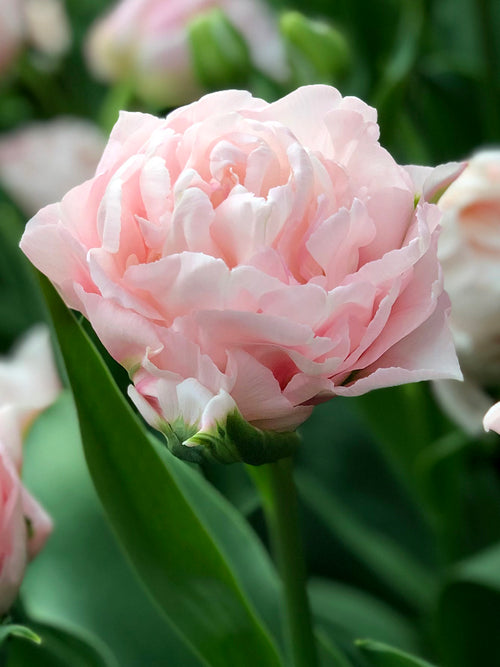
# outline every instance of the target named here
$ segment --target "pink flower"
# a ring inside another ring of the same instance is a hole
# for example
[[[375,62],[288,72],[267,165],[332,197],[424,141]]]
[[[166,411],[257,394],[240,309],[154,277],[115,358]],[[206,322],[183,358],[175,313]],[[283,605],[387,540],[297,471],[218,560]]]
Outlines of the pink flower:
[[[488,431],[492,430],[499,434],[500,434],[500,401],[491,406],[485,415],[483,421],[484,430]]]
[[[489,149],[479,152],[471,158],[467,167],[439,200],[439,207],[443,212],[442,229],[438,249],[438,255],[443,269],[445,286],[452,303],[450,323],[465,381],[462,386],[447,382],[439,383],[436,388],[437,395],[448,414],[467,431],[473,434],[482,431],[482,417],[493,401],[483,387],[500,387],[500,150]]]
[[[0,137],[0,183],[27,215],[33,215],[39,208],[60,198],[67,190],[93,175],[101,154],[105,145],[104,137],[95,125],[81,119],[60,117],[50,121],[33,123],[11,133]]]
[[[98,77],[106,81],[133,80],[137,94],[147,101],[166,106],[176,106],[193,100],[204,92],[194,73],[187,31],[189,21],[203,13],[219,7],[247,43],[253,63],[256,67],[276,80],[286,79],[288,72],[284,49],[280,42],[277,26],[270,11],[261,0],[120,0],[110,13],[96,23],[89,34],[86,51],[90,67]]]
[[[49,516],[23,485],[20,478],[22,462],[22,441],[27,429],[35,417],[55,399],[61,388],[53,360],[47,327],[40,325],[29,332],[20,342],[10,357],[0,359],[0,614],[5,613],[17,595],[27,563],[41,550],[52,529],[52,523]]]
[[[7,450],[0,440],[0,614],[6,613],[16,597],[20,587],[28,561],[36,555],[43,546],[52,528],[52,523],[47,514],[23,486],[13,463]]]
[[[48,328],[39,324],[28,332],[19,342],[9,357],[0,358],[0,440],[9,450],[11,457],[20,472],[22,456],[22,439],[34,419],[46,408],[53,403],[60,392],[61,384],[54,362]]]
[[[161,119],[142,113],[121,113],[93,179],[70,191],[61,202],[44,208],[29,222],[20,245],[33,263],[53,281],[69,306],[85,314],[112,355],[128,369],[135,385],[129,393],[146,419],[181,447],[205,444],[213,453],[216,441],[241,428],[235,414],[265,432],[291,432],[309,416],[313,405],[336,395],[355,396],[379,387],[439,377],[458,378],[460,373],[447,323],[449,306],[436,256],[440,216],[437,206],[425,200],[449,174],[429,169],[408,173],[379,144],[375,110],[353,97],[343,98],[334,88],[319,85],[302,88],[271,105],[240,90],[214,93]]]
[[[61,0],[1,0],[0,5],[0,72],[5,71],[25,44],[33,46],[39,53],[50,56],[59,56],[67,50],[71,41],[71,35],[69,23]]]

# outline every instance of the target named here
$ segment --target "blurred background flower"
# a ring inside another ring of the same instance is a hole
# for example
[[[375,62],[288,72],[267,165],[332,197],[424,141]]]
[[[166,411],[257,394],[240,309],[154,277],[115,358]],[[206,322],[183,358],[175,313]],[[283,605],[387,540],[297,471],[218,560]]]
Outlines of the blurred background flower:
[[[41,55],[52,57],[59,57],[69,49],[71,41],[71,29],[64,5],[60,0],[3,0],[0,9],[0,72],[7,70],[15,58],[25,45],[31,47]]]
[[[469,432],[479,434],[484,414],[500,390],[500,150],[491,149],[478,152],[471,157],[465,170],[439,200],[439,205],[444,214],[439,244],[439,258],[444,271],[445,287],[452,301],[451,324],[465,382],[461,386],[451,382],[438,383],[436,391],[443,405],[451,416]]]
[[[170,107],[192,101],[204,92],[203,78],[212,57],[218,58],[213,74],[221,84],[244,84],[250,67],[255,67],[277,81],[284,81],[288,74],[284,50],[279,37],[277,19],[262,0],[187,0],[122,0],[105,16],[100,19],[91,30],[87,40],[86,53],[91,70],[103,81],[128,83],[140,98],[154,105]],[[231,33],[231,27],[241,35],[242,45],[238,44],[238,36]],[[221,10],[222,14],[213,14],[212,10]],[[225,16],[231,25],[224,23]],[[205,29],[200,31],[200,21]]]
[[[61,116],[47,121],[27,124],[11,133],[0,135],[0,183],[27,216],[31,216],[44,206],[57,200],[70,188],[93,176],[105,144],[104,134],[94,125],[87,120]]]
[[[21,481],[22,455],[22,443],[33,420],[55,400],[62,388],[55,368],[48,329],[39,325],[20,341],[11,355],[0,359],[0,567],[0,613],[5,613],[17,596],[27,563],[42,549],[52,529],[52,521],[47,513],[23,485]]]

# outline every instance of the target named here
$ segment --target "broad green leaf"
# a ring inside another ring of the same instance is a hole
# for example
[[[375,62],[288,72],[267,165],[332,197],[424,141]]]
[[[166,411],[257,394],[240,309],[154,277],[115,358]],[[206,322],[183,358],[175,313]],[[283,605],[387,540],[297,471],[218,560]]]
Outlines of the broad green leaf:
[[[54,404],[37,419],[30,430],[24,445],[23,482],[52,517],[55,528],[41,553],[30,563],[21,590],[21,600],[32,616],[54,624],[82,628],[97,636],[110,647],[121,667],[143,667],[147,665],[161,665],[166,654],[173,665],[185,667],[200,667],[200,662],[147,594],[125,557],[112,532],[94,488],[84,459],[77,416],[71,392],[65,389]]]
[[[318,516],[330,530],[352,553],[355,557],[373,572],[385,585],[396,593],[409,604],[418,608],[426,608],[433,598],[435,591],[435,583],[430,573],[419,563],[390,539],[363,523],[344,506],[340,498],[336,497],[332,491],[328,491],[319,481],[303,471],[298,471],[297,476],[297,483],[302,499]]]
[[[27,640],[28,640],[36,644],[40,644],[41,640],[39,636],[32,630],[28,627],[22,625],[14,624],[8,624],[0,626],[0,644],[3,644],[7,639],[9,637],[13,636]]]
[[[105,647],[94,637],[80,631],[65,629],[37,622],[33,625],[41,639],[39,644],[13,639],[6,648],[7,667],[25,667],[32,665],[38,667],[118,667],[118,663]]]
[[[77,416],[71,392],[66,389],[54,404],[35,421],[24,444],[23,482],[53,518],[55,528],[44,548],[30,564],[21,588],[21,600],[31,616],[54,624],[82,628],[97,636],[110,647],[121,667],[144,667],[148,665],[162,665],[166,654],[173,666],[200,667],[200,661],[170,624],[146,592],[131,568],[111,531],[89,475],[83,453]]]
[[[416,457],[432,442],[449,431],[450,425],[438,409],[424,382],[380,389],[351,399],[377,438],[390,460],[410,485],[415,485],[414,468]],[[390,418],[387,412],[390,405]]]
[[[407,651],[414,652],[418,650],[418,642],[416,632],[408,621],[385,603],[360,590],[344,584],[323,579],[313,579],[309,585],[309,593],[313,614],[319,625],[325,629],[330,637],[347,638],[351,641],[364,637],[385,642]]]
[[[433,667],[431,663],[382,643],[368,640],[358,640],[356,644],[368,662],[371,667]]]
[[[235,516],[222,499],[206,491],[203,501],[196,506],[193,500],[201,488],[201,478],[150,438],[124,398],[117,390],[110,374],[85,334],[46,280],[42,278],[42,284],[51,313],[75,399],[87,463],[96,488],[113,527],[127,554],[149,591],[171,622],[190,644],[204,662],[218,667],[248,665],[276,666],[280,664],[277,648],[258,616],[238,577],[244,566],[237,573],[229,561],[230,555],[220,540],[223,532],[235,548],[238,538],[232,534],[227,519]],[[203,519],[215,515],[218,524],[223,526],[215,536]],[[249,537],[251,533],[242,529],[239,534]],[[229,512],[219,511],[224,506]]]
[[[353,663],[351,662],[331,640],[325,632],[320,629],[316,631],[320,667],[354,667]]]
[[[473,439],[460,431],[455,431],[428,446],[416,460],[415,473],[418,477],[420,487],[434,516],[436,533],[443,555],[451,562],[460,560],[486,548],[500,540],[500,483],[496,472],[494,459],[498,435],[490,434]]]
[[[500,664],[500,644],[497,640],[500,614],[500,543],[468,559],[461,562],[450,573],[439,600],[436,635],[444,664],[456,667],[464,667]]]

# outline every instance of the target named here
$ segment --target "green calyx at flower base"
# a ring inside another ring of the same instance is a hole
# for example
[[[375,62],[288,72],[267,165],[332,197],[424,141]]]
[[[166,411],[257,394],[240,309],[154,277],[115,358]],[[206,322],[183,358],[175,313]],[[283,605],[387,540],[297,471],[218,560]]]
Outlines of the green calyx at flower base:
[[[206,460],[225,464],[241,462],[253,465],[259,465],[272,462],[292,455],[300,444],[300,437],[297,432],[278,432],[256,428],[247,422],[238,411],[234,410],[228,414],[224,421],[218,421],[210,428],[202,432],[197,431],[197,427],[188,425],[180,418],[171,423],[164,422],[159,428],[165,438],[169,450],[177,457],[195,463],[201,463]]]

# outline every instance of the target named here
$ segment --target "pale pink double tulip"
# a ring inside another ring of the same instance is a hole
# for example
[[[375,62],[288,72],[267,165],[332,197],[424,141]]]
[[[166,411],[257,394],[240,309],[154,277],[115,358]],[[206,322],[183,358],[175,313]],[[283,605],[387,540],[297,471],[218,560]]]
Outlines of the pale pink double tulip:
[[[11,356],[0,360],[0,614],[5,613],[16,597],[28,562],[41,550],[52,529],[51,518],[23,485],[21,480],[22,452],[22,439],[31,421],[55,399],[60,390],[60,383],[55,369],[50,346],[48,331],[42,327],[37,327],[26,336]]]
[[[86,47],[87,58],[91,69],[100,78],[106,81],[130,81],[139,96],[147,101],[166,106],[176,106],[193,100],[203,93],[202,85],[197,79],[188,41],[188,22],[201,14],[217,8],[223,11],[232,25],[241,35],[247,44],[253,65],[276,80],[283,80],[289,74],[284,48],[280,41],[277,23],[266,4],[260,0],[120,0],[109,14],[100,19],[90,31]]]
[[[93,179],[70,191],[61,202],[42,209],[28,224],[20,246],[34,264],[53,281],[69,306],[84,313],[111,354],[128,369],[135,385],[129,393],[147,420],[186,446],[208,443],[223,434],[227,418],[237,414],[261,430],[292,431],[310,415],[313,405],[336,395],[355,396],[375,388],[431,378],[459,378],[460,373],[447,323],[449,304],[436,255],[441,212],[431,200],[438,188],[450,179],[454,169],[401,168],[379,144],[375,110],[353,97],[344,98],[329,86],[309,86],[271,104],[238,90],[213,93],[163,119],[140,113],[121,113]]]
[[[15,131],[0,136],[0,183],[12,198],[27,215],[31,216],[40,208],[62,197],[67,190],[93,175],[105,145],[104,137],[96,126],[86,120],[69,117],[58,117],[53,120],[28,124]]]
[[[451,299],[452,307],[450,322],[465,381],[461,384],[448,382],[438,383],[435,389],[443,405],[452,418],[470,433],[481,432],[482,417],[493,401],[484,388],[500,389],[500,150],[489,149],[478,152],[470,160],[467,167],[440,199],[439,206],[443,212],[442,231],[439,242],[438,255],[443,268],[446,289]]]

